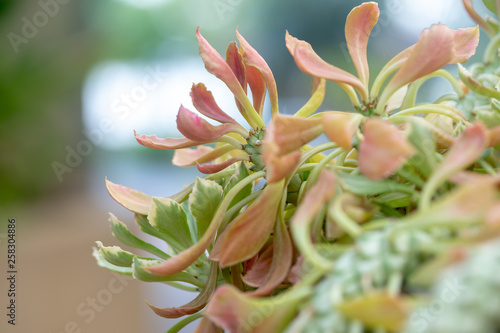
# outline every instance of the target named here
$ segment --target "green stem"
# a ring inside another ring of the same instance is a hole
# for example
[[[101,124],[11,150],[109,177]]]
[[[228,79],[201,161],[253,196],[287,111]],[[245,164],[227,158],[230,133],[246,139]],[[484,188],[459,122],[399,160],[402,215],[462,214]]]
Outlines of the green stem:
[[[460,114],[458,110],[455,112],[451,109],[447,107],[440,105],[428,104],[423,105],[415,106],[414,107],[397,112],[396,114],[390,117],[391,118],[395,116],[410,115],[428,114],[429,113],[440,114],[448,117],[459,123],[463,121],[463,115]]]
[[[497,54],[500,42],[500,34],[497,34],[496,36],[492,38],[487,47],[484,53],[484,63],[487,64],[494,63],[497,58]]]
[[[332,219],[334,219],[337,225],[354,239],[358,237],[362,233],[362,229],[356,222],[351,219],[344,213],[342,209],[341,204],[343,197],[343,195],[338,195],[334,200],[328,211],[328,213]]]
[[[166,333],[176,333],[192,322],[202,317],[203,317],[203,310],[199,312],[194,314],[187,317],[183,319],[178,322],[167,331]]]
[[[200,287],[191,287],[184,285],[184,284],[172,281],[165,281],[162,283],[169,285],[178,289],[190,292],[199,292],[204,286],[205,285],[200,285]]]
[[[305,189],[306,193],[312,186],[316,181],[322,169],[334,158],[345,152],[345,150],[341,148],[338,148],[329,154],[322,160],[316,166],[311,172],[307,180],[307,184]]]

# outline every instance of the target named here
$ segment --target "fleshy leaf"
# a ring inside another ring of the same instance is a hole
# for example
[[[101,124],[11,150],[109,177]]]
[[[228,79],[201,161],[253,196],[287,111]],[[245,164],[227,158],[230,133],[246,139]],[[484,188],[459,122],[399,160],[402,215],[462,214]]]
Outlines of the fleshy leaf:
[[[192,215],[195,219],[199,236],[203,235],[211,222],[222,199],[223,195],[223,190],[220,185],[213,181],[197,178],[192,191],[189,197],[189,209]]]
[[[125,245],[146,251],[155,255],[163,259],[167,259],[171,257],[153,245],[142,240],[133,235],[128,229],[125,224],[117,219],[114,215],[110,213],[110,222],[113,234],[117,240]]]
[[[352,140],[363,117],[358,114],[342,112],[336,112],[326,112],[322,114],[322,122],[325,133],[330,140],[338,145],[338,146],[348,150],[352,148]]]
[[[98,249],[94,247],[93,250],[92,255],[96,260],[97,265],[100,267],[105,268],[108,270],[113,272],[131,277],[133,275],[132,270],[132,268],[128,267],[122,267],[115,265],[112,264],[105,259],[104,258],[102,254]]]
[[[248,122],[253,126],[256,125],[262,128],[264,124],[253,107],[238,79],[229,65],[220,55],[203,37],[200,33],[198,26],[196,33],[199,45],[199,52],[202,59],[208,72],[214,75],[224,82],[241,104],[245,111],[243,115]],[[261,122],[255,124],[254,122]]]
[[[164,198],[154,197],[150,212],[148,216],[148,220],[153,227],[165,235],[168,243],[177,253],[191,246],[192,245],[192,241],[186,214],[182,206],[175,201],[169,198]]]
[[[249,175],[249,172],[245,164],[246,163],[241,163],[236,171],[230,178],[228,182],[224,188],[224,195],[228,193],[234,186]],[[235,204],[252,194],[253,188],[253,184],[248,184],[240,191],[232,201],[228,208],[231,208]]]
[[[461,81],[471,90],[480,95],[496,99],[500,99],[500,92],[497,90],[486,86],[482,84],[478,81],[473,78],[466,68],[459,64],[458,67],[459,71],[458,71]]]
[[[205,164],[203,165],[197,164],[197,167],[199,171],[205,174],[213,174],[223,170],[228,167],[235,163],[244,159],[243,157],[239,157],[237,158],[233,158],[229,159],[224,162],[216,164]]]
[[[230,203],[239,192],[245,186],[245,182],[253,181],[262,175],[255,173],[240,181],[240,183],[229,191],[225,196],[206,231],[201,237],[198,242],[189,248],[167,260],[155,266],[148,267],[146,270],[151,273],[162,276],[173,274],[181,271],[187,268],[201,256],[203,255],[213,240],[222,221]]]
[[[295,313],[299,303],[304,297],[308,295],[308,291],[296,290],[295,293],[289,292],[285,295],[281,295],[274,298],[257,298],[249,297],[231,285],[222,285],[216,290],[205,311],[205,315],[214,323],[230,333],[273,333],[280,332],[284,329]]]
[[[134,131],[135,139],[142,145],[149,148],[160,150],[170,150],[193,147],[206,143],[208,141],[195,141],[185,138],[159,138],[155,135],[140,135]]]
[[[262,286],[270,270],[271,265],[273,257],[273,246],[272,244],[265,248],[260,254],[255,256],[256,260],[252,260],[253,258],[246,262],[252,261],[251,265],[246,272],[242,279],[246,284],[253,287],[257,287]]]
[[[262,115],[265,97],[266,95],[266,87],[264,79],[261,74],[259,70],[251,66],[247,66],[246,71],[248,84],[252,92],[253,105],[259,115]]]
[[[403,86],[439,69],[449,63],[452,59],[454,55],[454,36],[452,30],[442,24],[438,24],[426,29],[421,34],[419,39],[408,58],[390,81],[384,93],[390,95]]]
[[[215,127],[194,113],[185,108],[181,104],[177,117],[177,128],[188,139],[201,142],[203,141],[208,142],[213,141],[228,133],[240,131],[242,127],[238,124],[225,123]]]
[[[290,175],[290,174],[295,168],[299,162],[302,154],[299,150],[293,152],[285,155],[278,155],[276,152],[279,148],[275,145],[268,143],[265,150],[263,150],[263,155],[262,155],[264,163],[266,166],[266,179],[268,183],[273,183],[277,182]]]
[[[454,144],[451,148],[445,155],[444,159],[438,166],[428,181],[430,183],[440,184],[444,181],[460,171],[465,169],[481,157],[489,142],[488,134],[486,129],[483,124],[477,123],[471,126],[470,126],[456,139]]]
[[[398,332],[404,328],[409,312],[403,298],[390,296],[386,293],[372,292],[356,298],[344,301],[336,306],[339,311],[344,315],[349,318],[357,320],[369,327],[376,328],[381,328],[393,332]]]
[[[269,237],[276,220],[278,205],[281,199],[284,184],[284,180],[280,182],[268,184],[261,194],[257,198],[249,207],[227,226],[223,234],[219,238],[217,242],[222,242],[219,262],[221,268],[228,267],[253,257],[264,245]]]
[[[417,43],[410,50],[410,52],[404,52],[408,57],[404,62],[399,70],[390,81],[383,94],[385,96],[390,96],[401,87],[422,77],[435,71],[448,64],[454,64],[464,62],[474,54],[479,40],[479,32],[477,28],[470,28],[457,30],[453,30],[442,24],[437,24],[422,32]]]
[[[352,60],[356,69],[358,76],[365,87],[368,87],[369,77],[369,71],[367,57],[367,46],[370,33],[378,20],[379,14],[378,4],[374,2],[368,2],[356,7],[348,14],[345,26],[345,35],[348,49]]]
[[[476,27],[465,28],[459,29],[453,31],[454,35],[454,56],[450,62],[450,64],[454,64],[463,63],[467,61],[471,56],[475,54],[476,48],[478,46],[479,38],[479,29],[476,25]]]
[[[435,155],[436,147],[435,141],[431,132],[419,122],[416,121],[411,123],[411,129],[407,140],[412,144],[416,151],[415,155],[410,158],[409,162],[419,170],[425,177],[429,177],[433,170],[436,168],[438,161]]]
[[[314,218],[335,193],[335,176],[329,171],[323,170],[315,184],[310,189],[306,194],[304,198],[299,205],[290,223],[294,241],[301,254],[316,264],[326,268],[331,266],[329,262],[318,254],[315,250],[311,241],[311,224]]]
[[[114,265],[121,267],[131,267],[133,262],[134,254],[127,251],[123,250],[118,246],[106,247],[99,241],[96,242],[101,254],[106,261]]]
[[[184,167],[192,166],[198,164],[205,163],[213,160],[235,149],[235,147],[228,144],[224,144],[219,147],[214,149],[211,147],[201,145],[194,149],[188,148],[175,150],[173,159],[172,160],[172,164],[177,166]]]
[[[207,89],[203,83],[198,83],[197,85],[193,84],[190,95],[194,106],[200,113],[214,120],[218,121],[222,123],[230,123],[237,124],[236,120],[235,120],[220,109],[215,100],[211,92],[207,90]]]
[[[117,202],[125,208],[133,212],[144,215],[147,215],[149,212],[152,199],[151,197],[141,192],[121,185],[115,184],[105,178],[106,187],[111,197]]]
[[[392,125],[382,119],[374,118],[368,118],[363,125],[363,132],[364,138],[359,147],[359,166],[361,173],[373,180],[377,180],[385,178],[397,171],[414,152],[413,148],[407,141],[402,132]]]
[[[231,42],[228,46],[226,53],[226,61],[230,67],[240,83],[240,84],[245,92],[247,87],[246,76],[246,68],[244,63],[243,58],[237,45],[236,42]]]
[[[205,284],[201,281],[190,274],[185,272],[181,272],[174,274],[166,276],[158,276],[150,273],[145,270],[146,267],[153,265],[157,265],[160,261],[156,260],[152,260],[144,259],[138,257],[134,257],[133,262],[132,269],[134,278],[141,281],[146,282],[163,282],[176,281],[188,283],[198,287],[203,288]]]
[[[316,54],[309,43],[297,39],[286,32],[286,45],[297,65],[303,72],[309,75],[326,79],[337,83],[351,86],[359,91],[364,101],[368,99],[368,92],[362,82],[355,76],[341,69],[327,63]]]
[[[159,231],[151,225],[149,221],[147,216],[142,215],[138,214],[135,214],[135,220],[141,231],[145,233],[155,237],[164,240],[168,245],[171,238],[168,234]]]
[[[246,65],[256,68],[262,75],[266,84],[270,99],[271,103],[271,110],[272,114],[278,114],[279,110],[277,89],[275,80],[271,70],[266,62],[262,57],[243,37],[236,28],[236,35],[241,47],[243,53],[243,57]]]
[[[276,223],[275,234],[273,240],[273,252],[272,261],[268,273],[259,288],[253,291],[248,293],[248,295],[255,296],[262,296],[270,294],[274,290],[286,279],[292,265],[293,255],[293,248],[291,239],[283,218],[278,220],[280,221]]]
[[[413,194],[413,189],[411,185],[402,184],[392,180],[377,180],[377,181],[369,179],[361,175],[350,174],[346,173],[339,173],[338,175],[339,181],[343,189],[349,192],[361,195],[373,195],[385,193],[396,192],[400,192],[409,194]]]
[[[267,143],[271,143],[276,146],[277,150],[275,152],[276,154],[281,155],[287,154],[300,148],[307,143],[316,138],[323,133],[323,130],[321,118],[304,118],[281,115],[277,115],[273,117],[270,125],[266,131],[264,139],[264,150]]]
[[[215,290],[217,284],[218,268],[217,263],[212,263],[210,270],[209,276],[205,286],[198,296],[192,301],[182,306],[173,308],[158,308],[149,304],[150,308],[158,315],[162,317],[169,318],[179,318],[179,317],[196,313],[203,309],[210,299]]]

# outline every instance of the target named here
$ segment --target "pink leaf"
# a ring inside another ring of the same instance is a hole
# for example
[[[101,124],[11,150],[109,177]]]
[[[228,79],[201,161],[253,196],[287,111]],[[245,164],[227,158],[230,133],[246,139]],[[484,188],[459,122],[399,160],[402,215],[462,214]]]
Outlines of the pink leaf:
[[[277,182],[288,176],[295,168],[299,162],[302,154],[300,150],[295,151],[285,155],[279,155],[275,152],[278,150],[277,145],[267,144],[267,148],[263,153],[263,160],[266,167],[266,179],[268,183],[272,183]]]
[[[289,299],[284,299],[284,297],[271,299],[257,298],[249,297],[233,286],[225,284],[218,288],[207,306],[205,315],[214,323],[230,333],[275,333],[283,330],[294,315],[299,302],[305,297],[304,293],[298,293],[295,295],[287,295]]]
[[[266,62],[262,57],[243,37],[236,28],[236,34],[242,50],[243,52],[243,57],[246,65],[251,66],[257,69],[262,75],[266,84],[270,99],[271,103],[271,112],[276,115],[279,111],[277,89],[275,80],[271,70]]]
[[[105,178],[106,187],[110,195],[114,200],[127,209],[133,212],[143,215],[148,215],[152,201],[151,197],[141,192],[121,185],[115,184]]]
[[[482,123],[477,123],[469,127],[456,139],[453,145],[445,155],[444,159],[433,173],[429,182],[448,179],[457,173],[463,170],[475,162],[481,157],[489,142],[488,131]]]
[[[160,308],[153,306],[148,303],[149,307],[158,315],[165,318],[178,318],[187,315],[193,314],[198,312],[203,309],[210,299],[215,290],[217,283],[218,270],[219,270],[217,263],[212,262],[210,269],[209,275],[205,286],[194,300],[184,305],[179,307],[165,308]]]
[[[241,85],[240,82],[231,68],[225,60],[221,56],[203,37],[199,31],[199,27],[198,26],[196,33],[198,40],[200,55],[208,72],[214,75],[225,83],[239,102],[243,105],[245,112],[243,115],[248,121],[251,110],[249,110],[249,101],[245,91]]]
[[[384,95],[391,95],[401,87],[437,70],[448,64],[454,64],[465,61],[474,54],[478,41],[478,28],[470,28],[458,30],[453,30],[442,24],[436,24],[422,32],[417,43],[401,53],[396,57],[401,67],[394,77],[389,82]]]
[[[223,236],[219,238],[217,242],[221,242],[219,263],[221,268],[228,267],[246,260],[252,257],[259,252],[268,239],[271,231],[275,223],[278,206],[281,199],[284,184],[283,180],[282,182],[268,184],[261,194],[258,197],[249,207],[227,226]]]
[[[197,146],[208,142],[204,141],[195,141],[185,138],[159,138],[155,135],[140,135],[134,132],[136,140],[142,145],[146,147],[161,150],[172,150],[185,148]]]
[[[209,164],[201,165],[197,163],[197,167],[199,171],[205,174],[211,174],[216,173],[241,160],[243,158],[239,157],[241,158],[231,158],[224,162],[216,164]]]
[[[192,166],[198,163],[205,163],[213,160],[235,149],[232,145],[223,145],[215,149],[210,147],[201,145],[194,149],[187,148],[185,149],[177,149],[172,160],[172,164],[177,166],[184,167]]]
[[[264,79],[260,71],[253,67],[247,65],[246,69],[247,79],[249,85],[252,92],[253,101],[253,105],[259,115],[262,115],[265,97],[266,95],[266,87]]]
[[[237,124],[236,120],[231,117],[221,110],[215,101],[213,96],[211,92],[207,90],[203,83],[198,83],[197,85],[193,84],[190,95],[192,99],[193,104],[198,111],[202,114],[214,120],[218,121],[222,123],[228,123]]]
[[[271,123],[265,133],[263,150],[266,150],[266,145],[269,144],[275,145],[277,149],[274,153],[281,155],[287,154],[300,148],[323,133],[322,118],[305,118],[282,115],[277,115],[272,118]]]
[[[273,241],[273,252],[272,261],[268,273],[259,288],[253,291],[248,293],[248,295],[257,297],[260,296],[264,296],[269,294],[279,286],[287,277],[292,265],[293,255],[293,248],[290,236],[284,221],[279,221],[276,225],[275,231],[276,230]]]
[[[213,126],[203,119],[194,113],[185,108],[181,104],[177,117],[177,128],[185,137],[191,140],[202,142],[209,142],[217,139],[226,134],[240,130],[241,126],[237,124],[226,123],[218,126]]]
[[[450,63],[451,64],[463,63],[467,61],[471,56],[475,54],[476,48],[478,46],[479,38],[479,27],[471,27],[462,29],[454,30],[454,56]]]
[[[340,84],[345,84],[351,86],[359,91],[364,101],[368,99],[368,91],[361,81],[353,75],[345,71],[327,63],[316,54],[309,43],[297,39],[286,32],[286,44],[288,49],[292,55],[298,67],[306,74],[316,77],[324,78]]]
[[[348,150],[352,148],[352,140],[355,134],[358,129],[361,118],[358,114],[349,113],[341,112],[325,112],[322,116],[322,120],[323,126],[325,133],[329,139],[337,144],[338,146]]]
[[[230,67],[240,83],[244,91],[246,92],[247,83],[246,80],[246,68],[239,50],[237,46],[236,42],[231,42],[228,46],[226,53],[226,61]]]
[[[273,246],[272,244],[267,247],[259,254],[253,258],[256,258],[252,264],[248,269],[242,279],[246,284],[253,287],[257,287],[261,286],[264,282],[270,270],[271,265],[273,257]],[[253,259],[249,259],[250,262]],[[248,261],[244,262],[247,263]]]
[[[374,2],[368,2],[356,7],[349,13],[346,21],[345,30],[345,34],[347,45],[350,55],[358,74],[358,76],[365,87],[368,87],[369,77],[369,71],[367,57],[367,46],[370,33],[378,20],[379,14],[378,4]]]
[[[377,180],[385,178],[391,175],[401,167],[410,156],[414,154],[414,149],[407,141],[402,132],[392,125],[382,119],[374,118],[368,118],[363,125],[363,132],[364,138],[359,147],[359,166],[361,173],[373,180]]]

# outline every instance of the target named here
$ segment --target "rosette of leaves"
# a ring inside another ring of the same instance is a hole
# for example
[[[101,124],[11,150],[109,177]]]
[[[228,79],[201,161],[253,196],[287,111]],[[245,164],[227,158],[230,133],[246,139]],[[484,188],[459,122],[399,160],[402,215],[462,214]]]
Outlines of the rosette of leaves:
[[[172,197],[167,198],[159,197],[146,198],[150,205],[146,210],[144,202],[140,202],[135,192],[135,197],[130,195],[131,190],[107,181],[108,188],[112,196],[129,209],[135,212],[135,222],[143,233],[163,241],[165,245],[160,248],[134,235],[125,224],[111,214],[109,220],[114,237],[126,246],[150,253],[150,255],[138,255],[116,246],[107,247],[98,241],[93,253],[99,265],[117,273],[128,275],[145,282],[162,282],[181,289],[191,291],[200,291],[195,300],[181,307],[162,309],[149,305],[157,314],[169,318],[174,318],[195,313],[205,306],[216,287],[223,279],[219,275],[218,264],[207,260],[209,255],[205,253],[198,257],[184,270],[170,274],[157,275],[148,270],[156,266],[191,247],[198,242],[209,226],[226,194],[242,179],[249,175],[244,163],[237,168],[232,168],[230,173],[226,172],[227,177],[214,180],[197,178],[192,186]],[[253,186],[251,182],[245,186],[230,201],[228,211],[231,217],[249,201],[240,202],[252,194]]]

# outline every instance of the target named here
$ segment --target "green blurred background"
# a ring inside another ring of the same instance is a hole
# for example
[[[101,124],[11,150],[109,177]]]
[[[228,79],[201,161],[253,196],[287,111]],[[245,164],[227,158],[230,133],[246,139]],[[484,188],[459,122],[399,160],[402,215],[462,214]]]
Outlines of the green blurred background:
[[[223,55],[228,42],[235,40],[234,27],[267,59],[276,77],[282,113],[293,113],[309,98],[311,79],[297,69],[284,44],[285,29],[300,39],[307,40],[324,59],[353,73],[353,65],[347,56],[343,28],[347,13],[363,1],[233,0],[45,0],[36,1],[0,0],[0,179],[1,237],[5,236],[7,218],[18,220],[19,280],[19,323],[16,327],[4,326],[6,320],[2,309],[2,331],[68,332],[72,331],[72,322],[76,323],[75,332],[163,332],[174,322],[158,318],[145,306],[144,298],[159,306],[174,306],[190,300],[194,295],[178,295],[160,285],[146,286],[140,282],[130,282],[124,290],[95,312],[95,319],[90,320],[77,311],[79,306],[100,293],[114,277],[96,266],[90,253],[94,240],[101,240],[107,245],[117,244],[110,235],[106,212],[112,211],[131,226],[132,216],[107,197],[103,180],[105,175],[114,182],[135,188],[152,195],[169,196],[191,182],[198,171],[171,167],[171,152],[149,150],[134,142],[133,131],[175,137],[175,114],[180,103],[189,103],[189,87],[194,82],[205,82],[227,112],[237,112],[231,97],[220,82],[206,74],[199,58],[195,30],[200,25],[203,36]],[[369,53],[372,76],[394,55],[417,40],[419,32],[433,23],[442,22],[454,28],[473,26],[458,0],[426,1],[380,0],[381,17],[370,38]],[[348,100],[339,88],[331,83],[322,110],[351,110]],[[156,72],[157,84],[144,95],[138,95],[124,108],[123,96],[129,96]],[[5,241],[0,239],[0,274],[4,274]],[[426,90],[431,98],[443,91],[429,84]],[[478,11],[485,12],[481,4],[477,2]],[[0,283],[0,296],[6,288]]]

